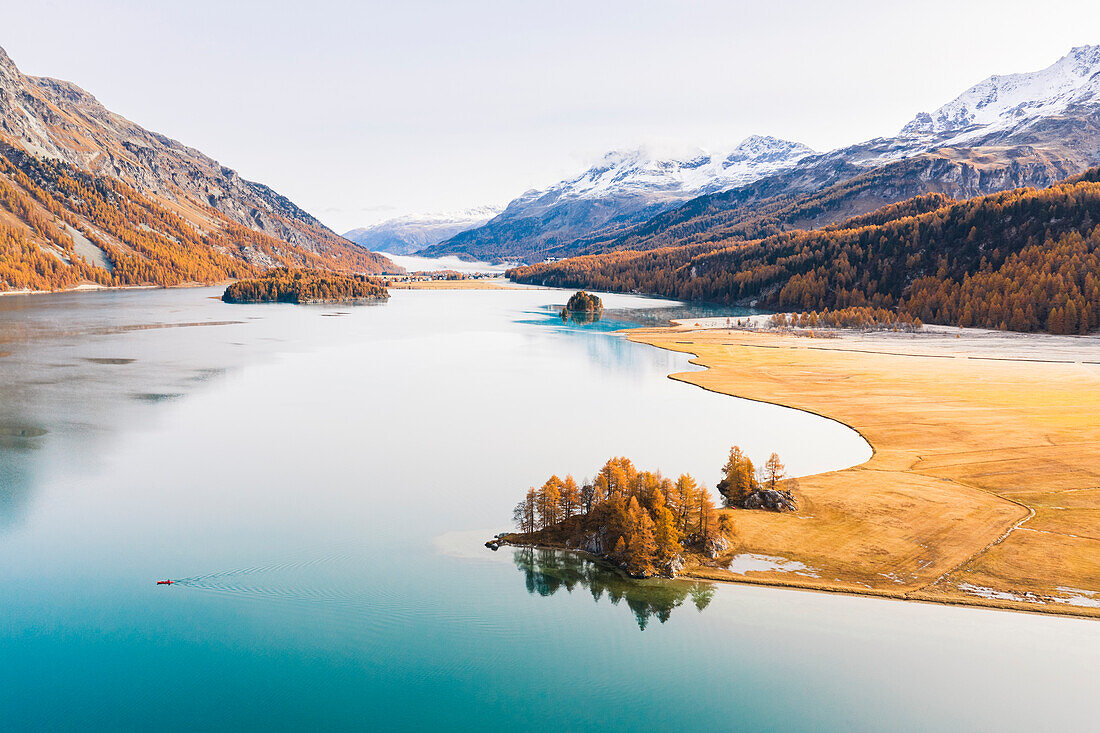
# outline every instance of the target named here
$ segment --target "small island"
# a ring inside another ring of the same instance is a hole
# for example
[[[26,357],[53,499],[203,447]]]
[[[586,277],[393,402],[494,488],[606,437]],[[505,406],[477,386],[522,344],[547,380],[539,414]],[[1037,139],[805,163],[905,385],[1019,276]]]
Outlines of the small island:
[[[563,321],[570,320],[580,323],[591,323],[599,320],[603,309],[602,301],[598,296],[582,291],[577,291],[569,300],[559,314]]]
[[[674,480],[663,476],[660,472],[639,471],[628,458],[615,456],[607,461],[592,481],[579,484],[572,475],[552,476],[539,488],[531,487],[512,513],[518,532],[501,534],[485,544],[492,550],[505,545],[582,551],[613,565],[635,578],[675,577],[686,568],[703,565],[721,566],[735,543],[732,515],[717,508],[707,488],[687,473]],[[785,479],[784,466],[774,452],[759,472],[737,446],[732,447],[719,487],[726,509],[763,509],[775,511],[795,511],[792,480]]]
[[[227,303],[260,303],[271,302],[300,304],[315,303],[350,303],[383,300],[390,296],[383,282],[361,275],[348,275],[325,271],[279,268],[270,271],[260,278],[239,281],[228,286],[221,299]]]

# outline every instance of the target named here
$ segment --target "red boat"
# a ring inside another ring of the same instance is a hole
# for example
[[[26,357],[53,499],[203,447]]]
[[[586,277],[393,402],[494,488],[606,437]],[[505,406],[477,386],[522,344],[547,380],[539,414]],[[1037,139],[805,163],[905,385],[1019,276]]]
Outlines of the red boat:
[[[158,585],[165,585],[172,584],[175,582],[172,580],[162,580],[157,582]]]

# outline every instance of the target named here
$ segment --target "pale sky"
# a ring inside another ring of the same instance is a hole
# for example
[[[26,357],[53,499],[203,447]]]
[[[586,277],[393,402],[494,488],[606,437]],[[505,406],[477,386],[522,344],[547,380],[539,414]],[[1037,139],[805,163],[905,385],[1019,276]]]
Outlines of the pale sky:
[[[280,191],[339,232],[396,215],[502,204],[531,187],[543,187],[583,169],[608,150],[646,144],[726,148],[750,134],[772,134],[824,150],[882,135],[892,135],[917,112],[932,110],[988,75],[1040,69],[1078,45],[1100,43],[1100,1],[1000,1],[904,2],[869,1],[713,2],[678,0],[428,2],[413,0],[208,1],[0,0],[0,42],[24,72],[73,80],[110,108],[147,128],[169,135]]]

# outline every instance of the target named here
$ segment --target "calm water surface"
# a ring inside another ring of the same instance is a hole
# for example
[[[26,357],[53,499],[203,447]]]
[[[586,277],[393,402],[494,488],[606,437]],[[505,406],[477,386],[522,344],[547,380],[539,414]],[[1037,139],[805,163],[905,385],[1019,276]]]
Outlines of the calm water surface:
[[[563,325],[548,308],[568,296],[558,291],[450,292],[397,291],[386,305],[348,308],[221,304],[212,289],[0,298],[0,721],[9,730],[441,729],[580,730],[1025,730],[1087,727],[1096,722],[1095,675],[1100,633],[1097,622],[759,588],[656,581],[635,585],[568,554],[482,548],[487,535],[507,528],[511,508],[526,488],[554,472],[589,476],[610,455],[624,454],[671,474],[689,471],[713,484],[731,442],[760,458],[775,448],[800,475],[864,461],[867,444],[841,425],[795,411],[718,396],[665,378],[689,367],[686,357],[627,342],[606,327]],[[609,295],[617,323],[635,309],[671,306],[668,302]],[[153,585],[161,577],[185,581],[167,588]]]

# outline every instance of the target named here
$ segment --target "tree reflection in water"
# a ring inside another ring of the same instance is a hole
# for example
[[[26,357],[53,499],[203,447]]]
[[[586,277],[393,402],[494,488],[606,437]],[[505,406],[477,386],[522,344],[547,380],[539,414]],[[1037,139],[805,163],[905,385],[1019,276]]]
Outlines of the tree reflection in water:
[[[614,606],[624,600],[634,615],[640,629],[644,630],[654,617],[663,624],[670,617],[672,610],[688,600],[701,612],[710,602],[714,593],[714,586],[708,583],[665,580],[636,580],[574,552],[535,548],[517,548],[514,552],[514,562],[524,575],[528,592],[548,597],[563,589],[570,593],[578,587],[588,590],[596,602],[606,596]]]
[[[587,311],[570,311],[566,309],[562,309],[559,314],[563,322],[572,322],[579,325],[591,324],[600,320],[601,315],[599,312]]]

